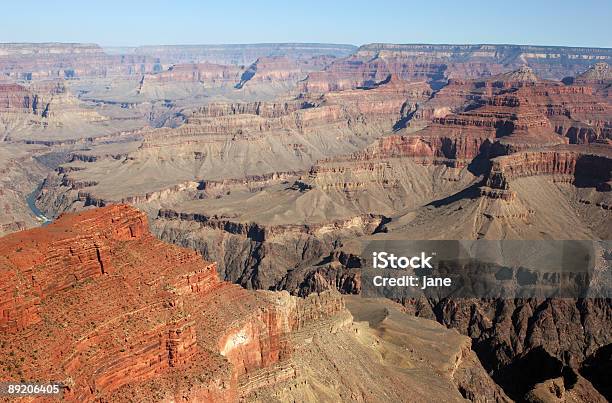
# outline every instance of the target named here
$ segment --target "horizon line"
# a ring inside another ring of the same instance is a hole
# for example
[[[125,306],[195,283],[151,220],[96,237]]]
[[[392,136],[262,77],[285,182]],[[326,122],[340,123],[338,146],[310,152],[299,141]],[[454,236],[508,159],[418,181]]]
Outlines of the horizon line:
[[[115,45],[111,44],[107,45],[95,42],[51,41],[45,41],[43,42],[0,42],[0,45],[82,45],[97,46],[101,48],[132,48],[134,49],[148,47],[186,47],[209,46],[244,46],[289,45],[318,45],[341,46],[359,48],[367,46],[378,45],[415,46],[497,46],[520,47],[540,47],[578,49],[591,49],[612,50],[612,46],[608,47],[604,46],[576,45],[553,45],[522,43],[488,43],[484,42],[464,43],[457,43],[409,42],[405,43],[391,42],[370,42],[358,45],[349,43],[325,42],[261,42],[201,43],[147,44],[130,45],[126,44],[122,45]]]

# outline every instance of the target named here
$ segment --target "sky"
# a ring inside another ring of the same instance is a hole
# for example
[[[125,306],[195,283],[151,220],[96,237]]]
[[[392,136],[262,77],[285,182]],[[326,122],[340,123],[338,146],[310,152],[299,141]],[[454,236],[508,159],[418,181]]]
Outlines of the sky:
[[[362,1],[358,0],[264,1],[130,0],[87,0],[75,1],[53,0],[2,1],[0,5],[0,42],[78,42],[97,43],[103,46],[128,46],[162,44],[192,44],[302,42],[342,43],[358,45],[375,42],[396,43],[496,43],[575,46],[612,47],[612,0],[514,0],[446,0]]]

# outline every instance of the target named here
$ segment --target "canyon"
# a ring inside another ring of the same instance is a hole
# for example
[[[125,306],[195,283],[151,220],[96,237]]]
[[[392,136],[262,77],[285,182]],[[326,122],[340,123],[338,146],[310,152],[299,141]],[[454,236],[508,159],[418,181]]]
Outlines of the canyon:
[[[554,389],[568,401],[606,401],[612,398],[597,374],[612,340],[610,298],[559,299],[368,299],[360,296],[363,245],[369,241],[438,239],[609,240],[612,235],[612,115],[610,49],[506,45],[412,45],[372,44],[360,46],[313,44],[209,45],[114,48],[75,44],[4,44],[0,48],[0,205],[2,274],[0,340],[15,347],[0,376],[66,380],[65,397],[74,401],[149,400],[282,401],[404,401],[408,400],[543,401]],[[45,338],[60,340],[61,334],[71,334],[68,343],[44,343]],[[534,372],[534,362],[546,362],[546,371]],[[42,214],[55,222],[40,228]],[[44,360],[24,353],[37,348]],[[75,314],[76,301],[83,301],[85,308]],[[437,358],[427,354],[428,348],[441,352]]]
[[[188,401],[268,401],[272,399],[348,399],[366,401],[383,394],[390,401],[409,401],[403,389],[409,386],[419,399],[442,398],[447,401],[460,401],[467,392],[482,398],[505,399],[504,393],[492,382],[471,351],[469,339],[434,322],[406,316],[399,304],[351,299],[348,308],[339,292],[328,291],[303,298],[291,297],[287,292],[251,291],[218,279],[215,264],[203,260],[197,252],[160,242],[148,231],[146,215],[129,206],[116,205],[80,213],[64,215],[47,227],[17,233],[1,239],[0,345],[9,352],[1,357],[0,376],[4,379],[52,379],[61,381],[64,401],[165,401],[179,398]],[[445,340],[435,354],[424,347],[431,332]],[[351,377],[336,378],[341,371],[350,371]]]
[[[311,74],[305,84],[307,91],[326,91],[365,85],[382,80],[389,74],[395,74],[404,79],[418,81],[432,80],[437,81],[447,78],[465,78],[472,79],[494,75],[526,65],[532,68],[543,78],[558,80],[581,72],[596,62],[610,63],[612,55],[609,49],[505,45],[476,45],[378,44],[362,45],[350,56],[333,63],[322,72]]]

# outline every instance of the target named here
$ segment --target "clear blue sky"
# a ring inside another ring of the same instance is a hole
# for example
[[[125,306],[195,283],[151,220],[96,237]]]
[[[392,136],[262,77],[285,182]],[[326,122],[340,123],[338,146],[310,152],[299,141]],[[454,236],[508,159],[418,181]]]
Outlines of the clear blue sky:
[[[325,42],[359,44],[375,42],[404,43],[502,43],[612,47],[612,0],[516,0],[474,1],[470,0],[338,1],[333,0],[298,2],[293,0],[277,1],[261,1],[131,0],[88,0],[74,1],[52,0],[3,1],[0,7],[0,42],[92,42],[108,46],[156,44],[254,43],[265,42]]]

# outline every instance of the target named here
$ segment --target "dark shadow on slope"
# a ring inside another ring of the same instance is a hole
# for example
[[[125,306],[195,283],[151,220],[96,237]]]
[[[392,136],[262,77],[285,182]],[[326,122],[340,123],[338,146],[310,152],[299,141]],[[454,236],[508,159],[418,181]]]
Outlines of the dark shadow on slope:
[[[517,401],[523,401],[525,394],[531,390],[536,384],[541,383],[547,380],[562,377],[565,389],[572,389],[577,381],[577,375],[571,368],[566,366],[558,359],[549,354],[543,347],[537,347],[526,354],[516,358],[513,362],[497,371],[493,374],[493,378],[504,390],[508,396]],[[481,361],[486,360],[486,356],[479,354]],[[490,351],[490,345],[484,348]],[[478,355],[478,345],[475,349]]]
[[[600,348],[584,362],[582,369],[580,371],[581,375],[590,381],[593,385],[608,401],[612,401],[612,382],[610,382],[610,377],[612,373],[612,344],[608,344]]]
[[[240,82],[235,85],[234,88],[238,89],[242,89],[245,84],[251,79],[255,76],[257,68],[253,65],[242,74],[241,77]]]
[[[416,109],[412,111],[411,111],[401,118],[394,124],[392,129],[394,133],[395,132],[396,132],[407,127],[408,122],[412,119],[417,109]],[[402,107],[403,110],[405,106],[406,108],[406,104],[405,103]]]
[[[362,86],[357,86],[356,89],[363,90],[369,90],[374,89],[382,85],[388,84],[391,80],[392,76],[389,73],[383,80],[379,81],[372,80],[368,80],[364,81]]]
[[[493,144],[489,140],[485,140],[480,146],[478,155],[468,164],[468,171],[475,176],[479,176],[484,175],[489,173],[491,168],[491,152]]]
[[[509,120],[505,120],[505,121],[498,122],[495,126],[496,132],[496,138],[500,138],[509,136],[514,132],[515,128],[515,127],[513,122]]]
[[[577,159],[575,167],[574,180],[574,186],[581,188],[595,187],[608,182],[612,179],[612,159],[596,155],[583,155]]]
[[[430,86],[434,91],[438,91],[445,86],[448,85],[448,79],[446,75],[446,71],[448,67],[447,65],[443,65],[438,68],[438,70],[433,73],[428,75],[428,82]]]
[[[376,86],[378,86],[386,84],[390,82],[392,77],[390,73],[386,78],[382,80],[377,83],[376,82]]]
[[[432,206],[437,208],[444,206],[449,205],[463,199],[475,199],[480,196],[480,192],[479,188],[482,183],[478,183],[470,186],[464,189],[459,192],[444,198],[433,201],[425,206]]]
[[[488,155],[480,154],[474,158],[468,165],[468,171],[475,176],[487,175],[491,169],[491,163],[490,159]]]
[[[392,219],[388,217],[383,216],[379,224],[374,230],[371,234],[383,233],[387,233],[388,231],[386,225],[392,221]]]

